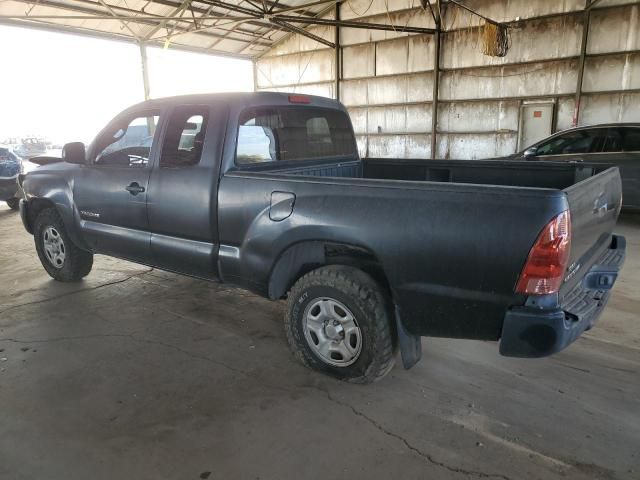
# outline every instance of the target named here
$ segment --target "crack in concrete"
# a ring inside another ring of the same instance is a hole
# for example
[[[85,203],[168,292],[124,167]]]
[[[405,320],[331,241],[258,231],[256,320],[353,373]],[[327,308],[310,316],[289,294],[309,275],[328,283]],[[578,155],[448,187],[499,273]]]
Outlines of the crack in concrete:
[[[96,290],[101,288],[119,284],[131,280],[131,279],[148,273],[155,269],[151,268],[142,272],[125,277],[125,278],[87,288],[65,293],[57,296],[20,304],[12,305],[0,311],[0,315],[10,311],[27,306],[39,304],[57,300],[63,298],[88,291]]]
[[[57,342],[62,341],[73,341],[98,338],[126,338],[136,342],[159,346],[173,350],[194,359],[205,361],[246,377],[266,387],[289,392],[291,388],[284,388],[271,384],[267,384],[250,372],[233,367],[223,362],[218,361],[204,355],[198,354],[169,343],[148,338],[142,338],[132,334],[105,333],[103,334],[96,334],[73,336],[54,337],[45,339],[34,339],[0,338],[0,342],[11,342],[21,344]],[[385,435],[401,442],[407,449],[427,462],[437,467],[442,468],[450,472],[480,478],[495,478],[503,480],[513,480],[504,474],[487,473],[480,471],[467,469],[450,465],[436,459],[430,454],[423,451],[409,442],[406,438],[386,428],[377,421],[348,403],[337,399],[327,390],[315,385],[304,385],[296,388],[306,388],[310,387],[326,395],[328,400],[349,410],[355,415],[363,419]]]
[[[339,400],[334,397],[326,390],[317,387],[313,387],[325,394],[330,401],[350,410],[357,416],[362,418],[384,434],[397,440],[403,443],[407,449],[414,453],[428,462],[434,465],[454,473],[473,476],[480,478],[498,478],[504,480],[511,480],[507,475],[488,473],[452,466],[444,462],[437,460],[431,455],[421,450],[413,445],[406,439],[400,435],[387,429],[375,420],[349,404]]]
[[[223,367],[235,373],[238,373],[253,378],[251,374],[242,370],[231,366],[223,362],[220,362],[205,356],[197,354],[181,348],[175,345],[156,340],[138,337],[134,334],[106,334],[96,334],[73,336],[53,337],[45,339],[32,339],[0,338],[0,342],[8,342],[22,344],[31,344],[36,343],[38,344],[65,341],[71,341],[86,340],[98,338],[126,338],[136,342],[157,345],[177,351],[192,358],[206,361],[215,365]]]

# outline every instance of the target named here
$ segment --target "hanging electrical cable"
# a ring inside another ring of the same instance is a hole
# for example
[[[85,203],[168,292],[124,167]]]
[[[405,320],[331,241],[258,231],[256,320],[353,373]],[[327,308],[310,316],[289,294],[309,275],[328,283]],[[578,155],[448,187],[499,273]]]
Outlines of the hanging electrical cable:
[[[485,55],[495,57],[503,57],[507,55],[511,44],[511,38],[509,28],[505,25],[486,22],[482,28],[483,29],[481,41],[481,52]]]
[[[511,36],[509,27],[505,24],[497,22],[479,13],[456,0],[450,0],[450,3],[466,11],[483,19],[485,23],[479,27],[479,35],[480,51],[485,55],[495,57],[503,57],[507,55],[511,45]]]
[[[369,4],[363,12],[358,12],[353,8],[351,4],[351,0],[348,0],[345,2],[354,15],[358,17],[363,17],[370,9],[372,5],[374,0],[371,0]]]

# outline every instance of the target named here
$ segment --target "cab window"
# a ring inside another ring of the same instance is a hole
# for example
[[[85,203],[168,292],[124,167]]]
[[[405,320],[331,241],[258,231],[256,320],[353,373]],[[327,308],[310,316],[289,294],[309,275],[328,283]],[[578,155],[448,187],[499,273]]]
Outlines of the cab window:
[[[157,112],[129,118],[108,128],[97,141],[96,152],[93,164],[97,166],[113,166],[137,168],[141,168],[148,165],[152,144],[159,119]]]
[[[236,154],[236,163],[245,164],[279,161],[306,160],[320,158],[345,157],[357,155],[354,139],[348,117],[344,112],[338,110],[313,107],[295,108],[284,107],[280,108],[263,108],[246,110],[240,117]]]
[[[160,160],[160,166],[166,168],[176,168],[193,166],[198,164],[201,158],[208,114],[206,106],[183,106],[175,109],[170,115],[164,138]]]

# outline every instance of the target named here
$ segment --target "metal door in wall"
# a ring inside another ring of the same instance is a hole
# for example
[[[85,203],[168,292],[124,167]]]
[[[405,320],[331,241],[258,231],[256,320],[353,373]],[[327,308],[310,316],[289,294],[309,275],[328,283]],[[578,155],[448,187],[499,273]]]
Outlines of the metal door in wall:
[[[544,103],[529,103],[521,105],[518,145],[518,150],[524,149],[552,134],[552,129],[554,106],[554,102],[546,102]]]

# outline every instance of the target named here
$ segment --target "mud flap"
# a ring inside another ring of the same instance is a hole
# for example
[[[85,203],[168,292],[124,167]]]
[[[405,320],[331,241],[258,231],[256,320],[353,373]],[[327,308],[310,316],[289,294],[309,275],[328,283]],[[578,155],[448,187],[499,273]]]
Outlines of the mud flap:
[[[408,370],[416,364],[421,358],[422,354],[421,341],[421,337],[408,332],[400,318],[400,316],[397,306],[395,310],[395,315],[399,347],[404,368]]]

